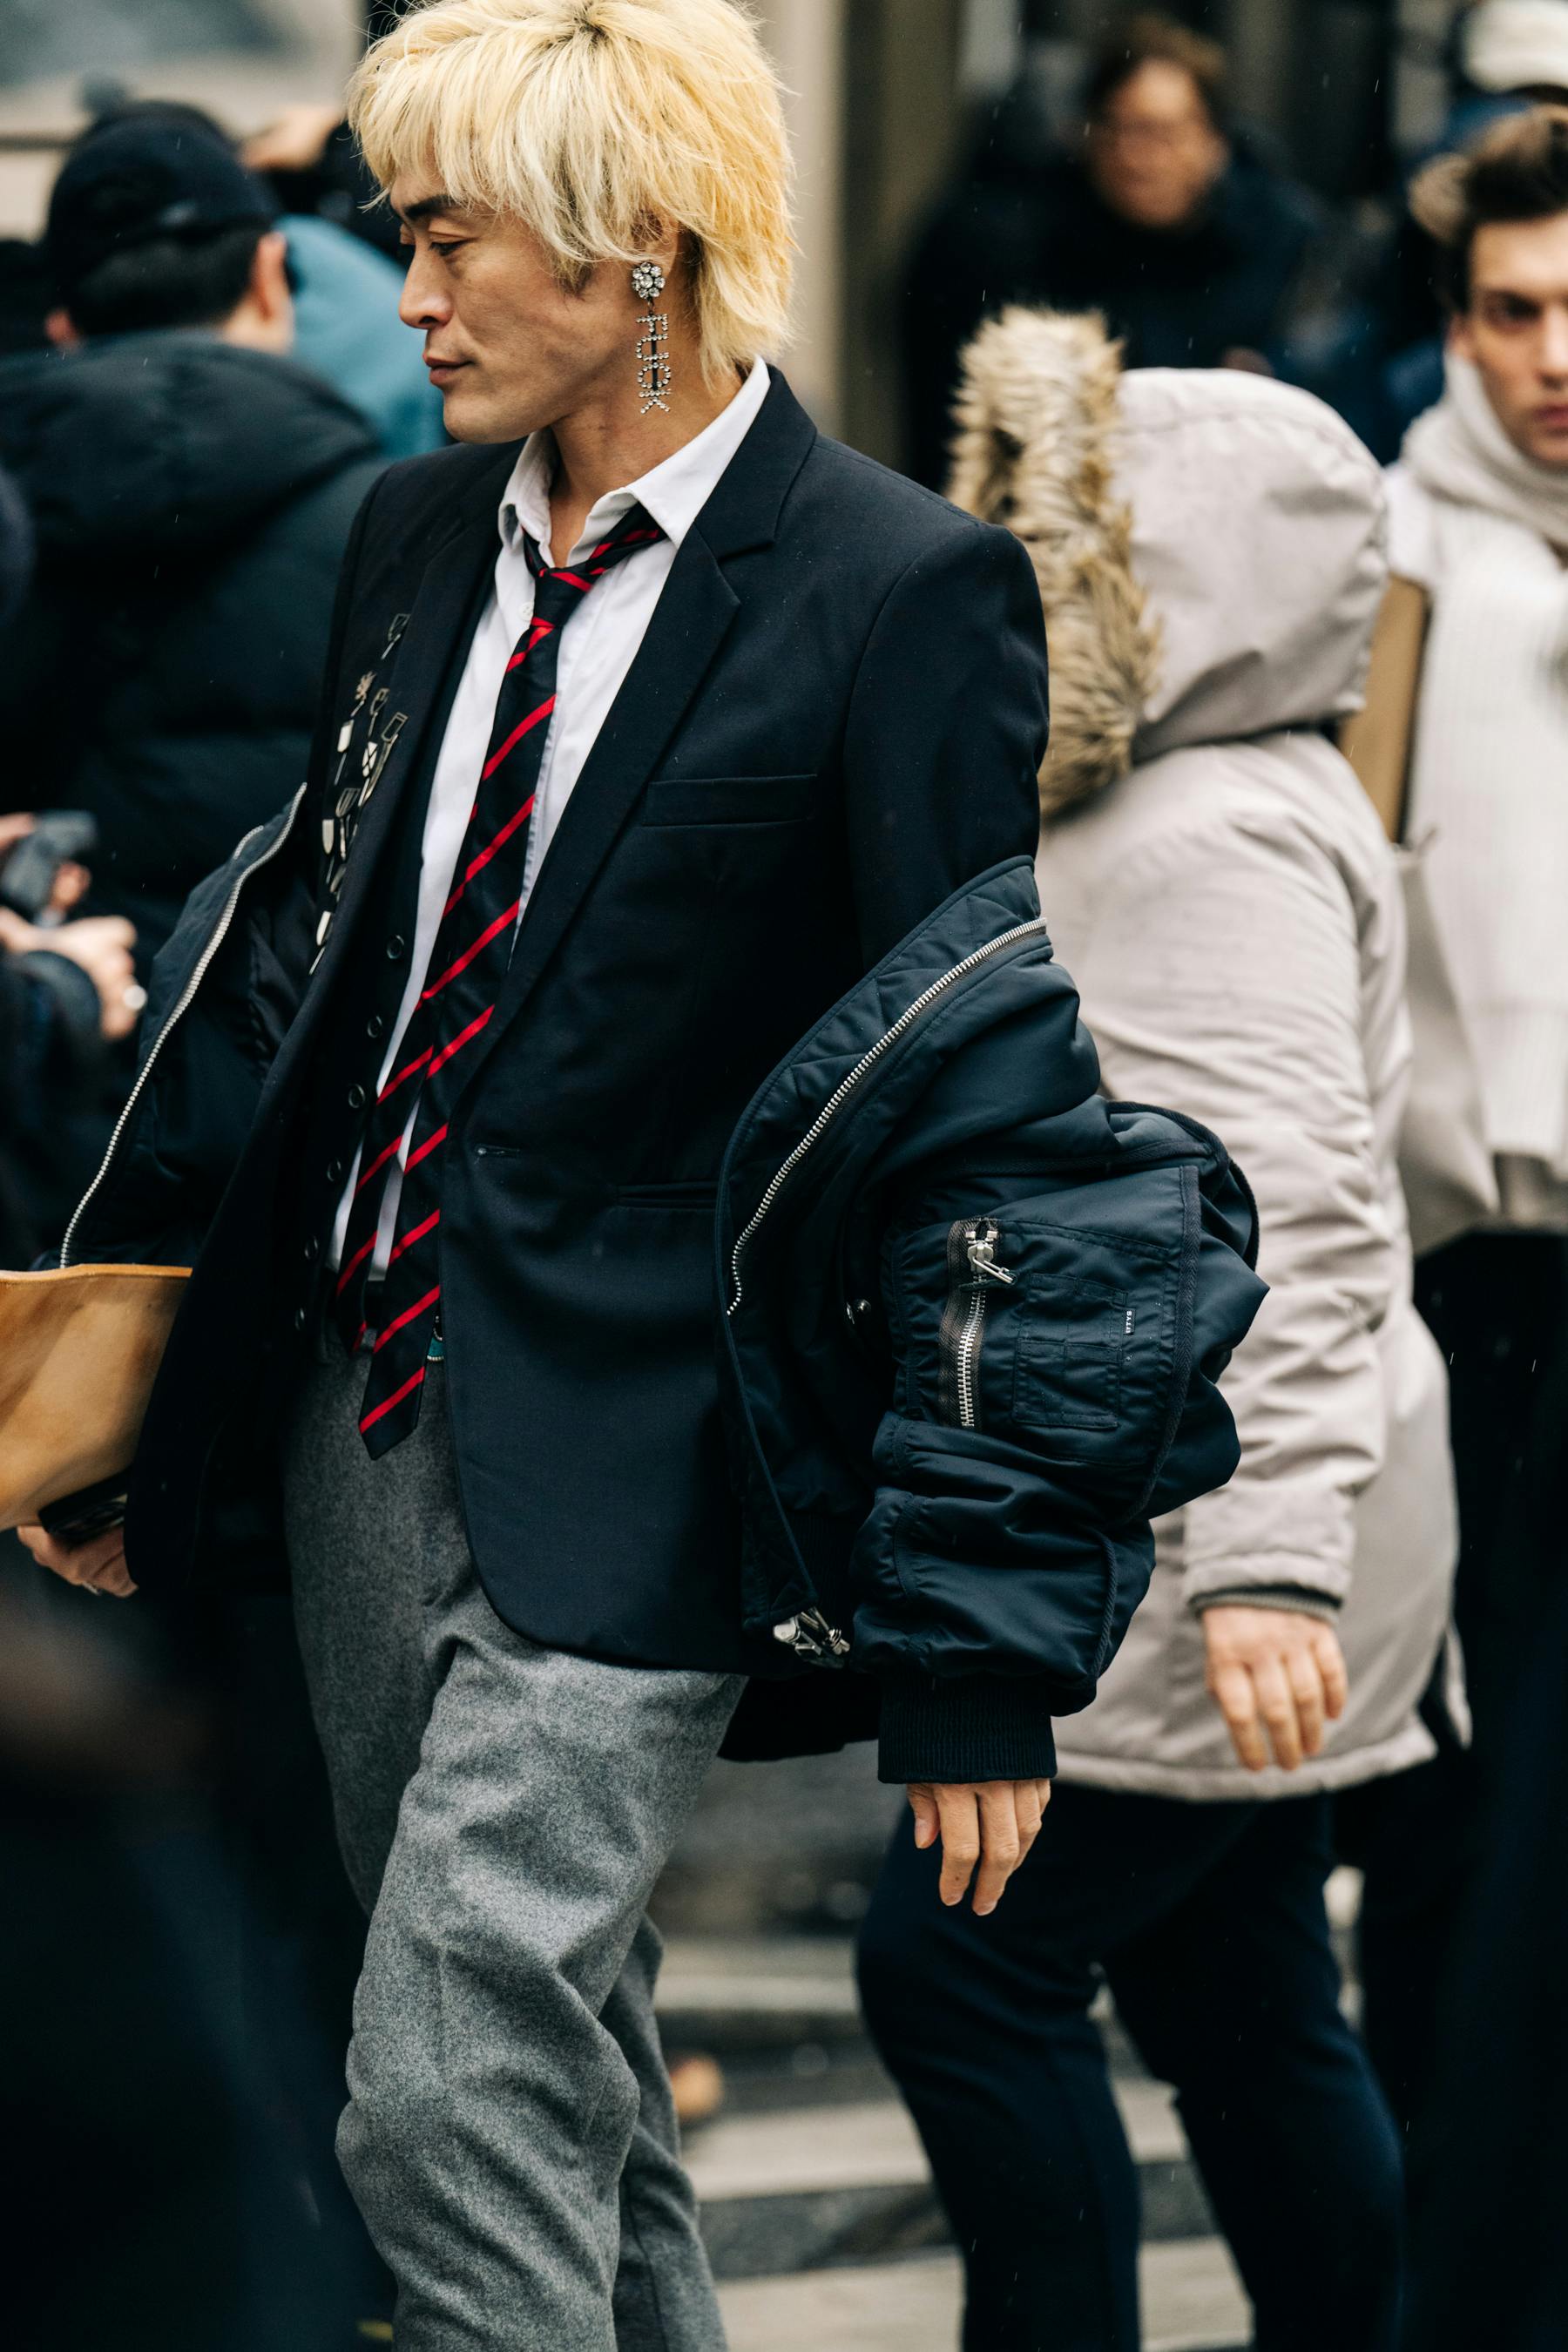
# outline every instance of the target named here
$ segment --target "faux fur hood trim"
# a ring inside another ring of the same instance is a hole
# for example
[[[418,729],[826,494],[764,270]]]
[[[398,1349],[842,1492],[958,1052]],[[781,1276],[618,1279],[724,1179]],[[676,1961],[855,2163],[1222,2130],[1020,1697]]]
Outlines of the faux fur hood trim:
[[[1113,491],[1121,352],[1100,318],[1013,309],[982,327],[965,352],[948,496],[969,512],[1015,530],[1034,562],[1049,629],[1051,739],[1039,780],[1043,814],[1052,817],[1129,772],[1135,736],[1158,673],[1159,633],[1131,564],[1131,514]]]
[[[1035,560],[1050,644],[1053,734],[1040,784],[1047,819],[1126,772],[1171,751],[1324,725],[1360,707],[1373,624],[1385,584],[1384,501],[1380,468],[1349,426],[1312,394],[1270,378],[1226,370],[1141,370],[1121,376],[1118,352],[1099,319],[1014,310],[983,329],[967,352],[952,491],[961,506],[1015,530]]]

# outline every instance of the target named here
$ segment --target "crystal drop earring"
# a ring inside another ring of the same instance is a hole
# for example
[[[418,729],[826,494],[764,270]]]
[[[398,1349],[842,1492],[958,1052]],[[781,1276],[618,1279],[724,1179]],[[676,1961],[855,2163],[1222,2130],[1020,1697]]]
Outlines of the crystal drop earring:
[[[668,314],[656,307],[668,281],[661,265],[648,259],[635,264],[631,273],[632,289],[637,299],[648,306],[637,322],[642,331],[637,344],[637,388],[642,397],[642,415],[657,408],[669,414],[667,395],[673,381],[668,354]]]

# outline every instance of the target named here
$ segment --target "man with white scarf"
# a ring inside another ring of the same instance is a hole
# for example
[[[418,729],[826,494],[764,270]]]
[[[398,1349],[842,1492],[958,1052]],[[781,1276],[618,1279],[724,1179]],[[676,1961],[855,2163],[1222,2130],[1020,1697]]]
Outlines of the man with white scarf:
[[[1436,242],[1439,281],[1450,314],[1444,398],[1411,426],[1389,478],[1391,570],[1426,589],[1431,605],[1416,709],[1405,833],[1422,851],[1435,916],[1472,1052],[1499,1204],[1468,1232],[1418,1262],[1416,1300],[1448,1359],[1462,1538],[1457,1606],[1475,1723],[1475,1745],[1357,1798],[1372,1815],[1353,1827],[1369,1860],[1362,1951],[1368,2037],[1396,2114],[1412,2132],[1412,2183],[1420,2192],[1426,2081],[1441,2025],[1442,1978],[1479,1863],[1489,1845],[1488,1787],[1564,1549],[1563,1424],[1568,1415],[1568,110],[1540,105],[1493,125],[1470,150],[1429,164],[1414,184],[1411,208]]]

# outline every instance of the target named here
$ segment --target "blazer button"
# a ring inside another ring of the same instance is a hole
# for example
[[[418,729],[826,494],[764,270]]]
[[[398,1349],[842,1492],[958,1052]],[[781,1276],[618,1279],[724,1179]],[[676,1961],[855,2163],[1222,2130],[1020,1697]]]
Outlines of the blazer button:
[[[379,1040],[384,1033],[385,1024],[384,1017],[377,1013],[369,1018],[366,1024],[366,1036],[373,1041]]]
[[[385,951],[387,958],[392,961],[400,960],[406,951],[406,941],[402,934],[395,934],[387,940]]]
[[[341,1160],[333,1160],[328,1164],[325,1173],[327,1183],[335,1186],[341,1184],[345,1172],[344,1164]]]
[[[303,1255],[306,1264],[312,1265],[316,1263],[320,1255],[320,1242],[313,1238],[307,1241],[303,1248]]]
[[[295,1330],[302,1332],[306,1328],[308,1318],[308,1309],[302,1306],[295,1310],[293,1319]]]
[[[363,1108],[367,1099],[366,1091],[363,1085],[356,1083],[348,1089],[346,1099],[348,1107],[355,1112]]]

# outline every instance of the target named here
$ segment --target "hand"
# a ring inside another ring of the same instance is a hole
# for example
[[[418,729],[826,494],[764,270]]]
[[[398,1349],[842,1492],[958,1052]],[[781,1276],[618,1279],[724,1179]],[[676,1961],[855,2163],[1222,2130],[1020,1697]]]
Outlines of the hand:
[[[1321,1751],[1326,1722],[1342,1715],[1348,1697],[1348,1675],[1334,1627],[1312,1615],[1262,1607],[1224,1605],[1203,1612],[1208,1690],[1225,1716],[1237,1756],[1247,1770],[1261,1771],[1269,1760],[1264,1730],[1279,1765],[1289,1772]]]
[[[56,915],[67,914],[84,897],[90,879],[87,869],[73,861],[65,861],[57,870],[47,910]],[[14,848],[34,830],[37,819],[31,813],[14,813],[0,817],[0,866]]]
[[[983,1916],[994,1911],[1010,1876],[1027,1854],[1038,1834],[1051,1788],[1047,1779],[956,1784],[910,1784],[907,1794],[914,1815],[915,1843],[923,1850],[941,1840],[943,1853],[940,1886],[942,1902],[950,1906],[959,1904],[975,1871],[973,1909]]]
[[[112,1529],[79,1547],[67,1549],[47,1534],[42,1527],[34,1523],[17,1529],[19,1538],[37,1561],[68,1582],[115,1597],[131,1597],[137,1590],[126,1568],[122,1529]]]
[[[341,106],[299,101],[285,108],[274,121],[245,142],[240,154],[247,167],[258,172],[308,171],[320,163],[328,142],[342,118]]]
[[[131,1034],[145,1001],[145,992],[136,984],[131,950],[136,938],[134,928],[122,918],[104,917],[89,918],[47,929],[28,925],[8,910],[0,908],[0,947],[18,955],[47,951],[76,962],[93,982],[100,1001],[100,1025],[104,1037],[112,1042]]]

